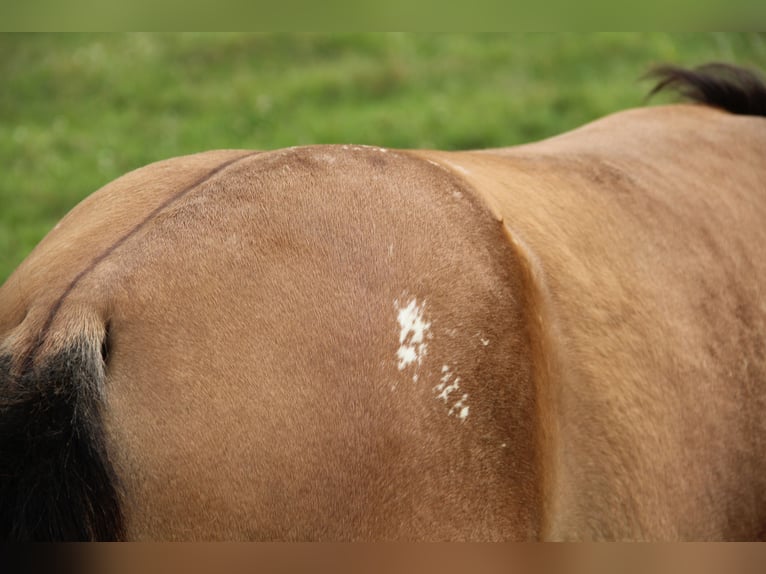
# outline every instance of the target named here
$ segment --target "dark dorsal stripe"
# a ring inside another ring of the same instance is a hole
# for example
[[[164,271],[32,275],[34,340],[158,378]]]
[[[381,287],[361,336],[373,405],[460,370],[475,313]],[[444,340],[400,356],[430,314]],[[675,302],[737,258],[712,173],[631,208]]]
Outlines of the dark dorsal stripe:
[[[117,249],[142,229],[161,212],[187,195],[198,188],[228,167],[242,160],[256,155],[261,152],[250,152],[222,163],[209,171],[194,182],[168,198],[153,210],[127,232],[111,244],[90,262],[82,271],[78,273],[51,307],[45,322],[36,339],[21,361],[21,371],[25,372],[31,369],[36,355],[46,339],[51,326],[64,302],[81,280]]]
[[[657,81],[649,96],[665,90],[672,90],[691,101],[723,109],[736,114],[747,115],[766,116],[766,84],[761,76],[750,70],[740,67],[722,63],[710,63],[691,69],[668,65],[659,66],[651,70],[646,76]]]
[[[45,541],[117,540],[125,538],[124,520],[120,502],[120,485],[107,452],[102,419],[104,368],[108,352],[108,324],[100,341],[74,336],[70,345],[63,350],[37,358],[38,353],[49,334],[53,321],[69,295],[88,273],[149,223],[163,210],[195,190],[233,164],[259,152],[251,152],[224,162],[166,199],[123,235],[107,246],[69,283],[52,307],[34,343],[21,360],[8,354],[0,355],[0,540]]]

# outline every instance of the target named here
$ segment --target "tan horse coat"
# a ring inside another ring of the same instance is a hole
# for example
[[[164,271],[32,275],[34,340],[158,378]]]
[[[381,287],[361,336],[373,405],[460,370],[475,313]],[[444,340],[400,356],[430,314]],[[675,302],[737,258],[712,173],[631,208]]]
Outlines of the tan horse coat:
[[[104,473],[115,485],[114,515],[125,515],[118,529],[89,526],[79,536],[148,539],[751,539],[764,536],[766,521],[766,256],[766,118],[738,116],[703,106],[681,105],[625,111],[538,144],[476,152],[401,151],[363,146],[313,146],[268,152],[216,151],[159,162],[125,175],[82,202],[51,232],[0,289],[0,346],[8,388],[44,378],[52,365],[84,363],[94,402],[72,399],[74,412],[93,416],[104,438],[81,459],[108,458]]]

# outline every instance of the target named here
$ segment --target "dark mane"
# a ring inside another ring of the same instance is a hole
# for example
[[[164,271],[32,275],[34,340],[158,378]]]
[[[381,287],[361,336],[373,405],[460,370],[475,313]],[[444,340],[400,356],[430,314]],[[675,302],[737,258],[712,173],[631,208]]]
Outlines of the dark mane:
[[[709,63],[690,70],[672,65],[662,65],[651,70],[646,76],[657,81],[649,96],[665,90],[673,90],[684,98],[694,102],[720,108],[735,114],[766,116],[766,84],[761,76],[755,72],[744,68],[723,63]]]

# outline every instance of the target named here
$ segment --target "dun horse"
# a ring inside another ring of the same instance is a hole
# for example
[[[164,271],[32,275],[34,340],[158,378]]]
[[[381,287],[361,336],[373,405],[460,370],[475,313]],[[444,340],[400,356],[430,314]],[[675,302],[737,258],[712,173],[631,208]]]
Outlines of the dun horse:
[[[758,539],[766,531],[766,118],[766,85],[749,72],[722,64],[693,69],[661,68],[658,88],[676,88],[693,102],[623,111],[547,141],[518,147],[463,152],[407,151],[361,146],[309,146],[269,152],[215,151],[160,162],[127,174],[87,198],[57,225],[0,289],[0,539],[498,540],[503,539]]]

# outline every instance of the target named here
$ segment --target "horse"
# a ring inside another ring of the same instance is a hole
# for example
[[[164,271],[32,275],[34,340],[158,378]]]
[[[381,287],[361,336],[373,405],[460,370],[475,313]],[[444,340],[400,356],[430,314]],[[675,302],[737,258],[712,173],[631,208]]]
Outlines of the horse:
[[[749,540],[766,538],[766,117],[766,85],[755,72],[722,63],[691,69],[667,66],[654,70],[655,91],[674,90],[687,101],[621,111],[547,140],[513,147],[456,152],[349,145],[315,145],[270,151],[218,150],[160,161],[126,174],[89,196],[60,221],[0,288],[0,538],[8,540]]]

